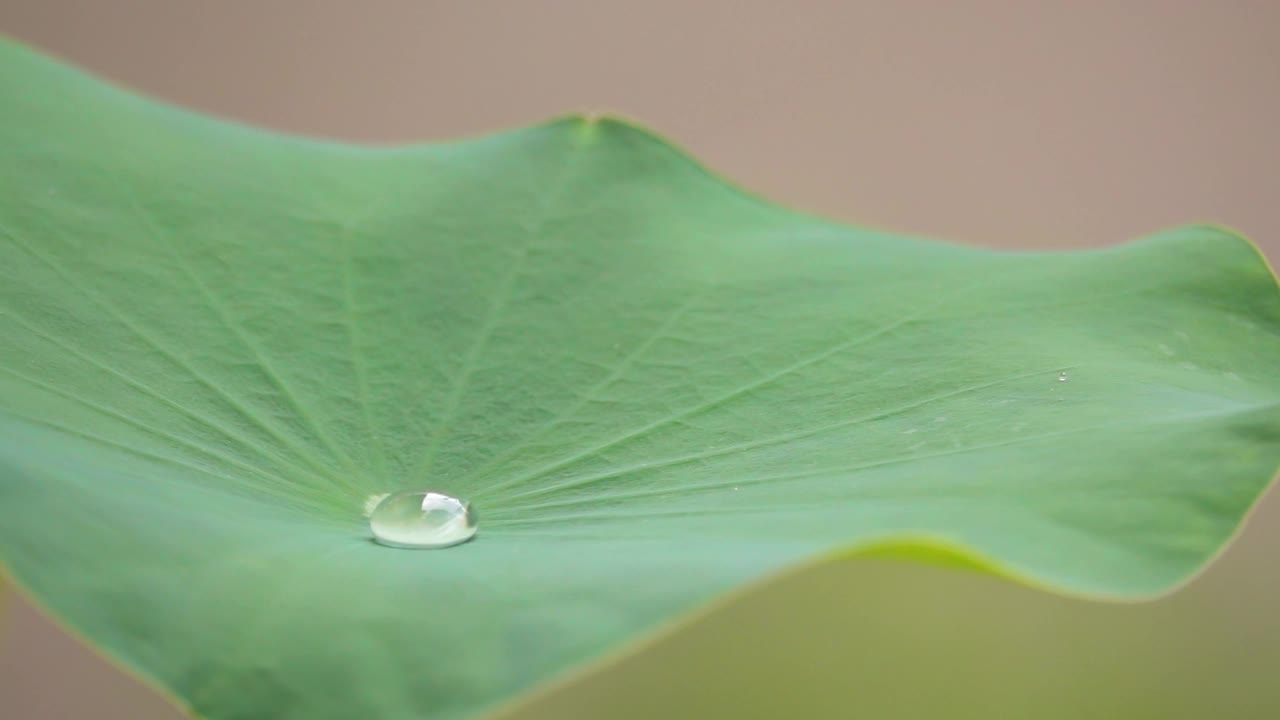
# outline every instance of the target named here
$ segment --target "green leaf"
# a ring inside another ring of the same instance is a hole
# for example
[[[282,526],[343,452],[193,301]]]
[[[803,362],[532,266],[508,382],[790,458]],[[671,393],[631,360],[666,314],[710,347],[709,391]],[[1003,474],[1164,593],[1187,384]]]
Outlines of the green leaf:
[[[1184,581],[1225,544],[1280,462],[1280,300],[1273,277],[1253,246],[1221,228],[1188,227],[1108,249],[1055,253],[994,252],[851,228],[780,209],[728,186],[655,137],[613,120],[573,119],[448,145],[367,149],[274,135],[160,107],[7,44],[0,48],[0,554],[13,577],[71,627],[208,718],[463,718],[508,701],[738,588],[802,564],[865,551],[971,565],[1062,592],[1121,598],[1151,597]],[[362,509],[370,495],[418,487],[474,500],[482,522],[477,539],[449,550],[401,551],[372,544]]]

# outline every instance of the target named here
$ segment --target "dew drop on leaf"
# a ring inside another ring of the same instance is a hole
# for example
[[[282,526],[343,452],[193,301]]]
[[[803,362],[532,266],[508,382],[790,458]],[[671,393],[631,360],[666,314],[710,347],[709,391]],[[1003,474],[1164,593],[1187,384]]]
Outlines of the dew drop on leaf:
[[[396,492],[383,498],[372,511],[369,520],[374,539],[381,544],[393,547],[419,549],[442,548],[457,545],[470,539],[478,532],[477,516],[471,504],[445,494],[422,490]]]
[[[367,518],[371,516],[374,510],[382,501],[388,497],[391,493],[379,493],[377,494],[373,494],[367,497],[363,505],[363,515]]]
[[[1069,379],[1068,373],[1064,371],[1059,373],[1057,378],[1059,382],[1067,382]]]

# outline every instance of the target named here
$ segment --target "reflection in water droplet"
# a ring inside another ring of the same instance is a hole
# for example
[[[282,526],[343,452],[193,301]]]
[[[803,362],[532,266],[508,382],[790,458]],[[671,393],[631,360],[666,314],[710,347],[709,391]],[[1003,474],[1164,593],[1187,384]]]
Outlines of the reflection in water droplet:
[[[390,493],[381,493],[368,496],[365,501],[363,507],[363,513],[365,517],[371,516],[374,510],[382,501],[390,495]]]
[[[1069,376],[1068,376],[1067,372],[1063,371],[1058,374],[1058,378],[1057,378],[1059,382],[1065,382],[1069,380]]]
[[[385,496],[373,510],[369,520],[375,540],[381,544],[394,547],[419,549],[448,547],[462,543],[472,538],[477,533],[477,516],[470,504],[448,495],[427,491],[404,491]]]

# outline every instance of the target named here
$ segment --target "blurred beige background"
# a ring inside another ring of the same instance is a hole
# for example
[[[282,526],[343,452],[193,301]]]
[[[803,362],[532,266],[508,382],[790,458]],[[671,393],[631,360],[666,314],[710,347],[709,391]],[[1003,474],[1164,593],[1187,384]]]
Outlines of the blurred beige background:
[[[1011,249],[1109,244],[1185,221],[1220,220],[1253,236],[1274,260],[1280,250],[1280,2],[1231,0],[876,2],[413,2],[126,0],[0,0],[0,30],[154,96],[196,109],[288,131],[361,141],[438,140],[527,124],[570,110],[618,111],[660,130],[730,178],[786,204],[852,221]],[[1271,551],[1280,540],[1280,499],[1270,498],[1234,548],[1196,584],[1170,599],[1144,606],[1097,605],[1051,597],[984,578],[907,565],[851,563],[810,572],[747,598],[681,637],[534,704],[520,718],[758,717],[867,718],[1279,718],[1280,572]],[[165,702],[58,632],[29,605],[15,601],[0,622],[0,718],[159,720],[178,716]]]

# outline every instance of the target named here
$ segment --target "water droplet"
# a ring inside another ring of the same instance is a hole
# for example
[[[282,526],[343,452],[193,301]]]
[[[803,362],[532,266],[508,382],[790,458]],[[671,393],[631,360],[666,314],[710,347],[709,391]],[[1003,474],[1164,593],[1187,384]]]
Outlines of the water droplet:
[[[1057,380],[1060,382],[1067,382],[1069,379],[1068,373],[1065,371],[1061,371],[1058,375]]]
[[[449,547],[470,540],[477,533],[477,516],[470,504],[450,496],[430,491],[404,491],[385,496],[373,510],[369,518],[370,526],[376,541],[386,546],[420,549]]]
[[[365,517],[369,517],[381,502],[391,494],[389,493],[381,493],[377,494],[373,494],[367,497],[363,505],[363,513]]]

